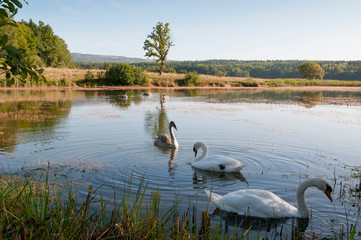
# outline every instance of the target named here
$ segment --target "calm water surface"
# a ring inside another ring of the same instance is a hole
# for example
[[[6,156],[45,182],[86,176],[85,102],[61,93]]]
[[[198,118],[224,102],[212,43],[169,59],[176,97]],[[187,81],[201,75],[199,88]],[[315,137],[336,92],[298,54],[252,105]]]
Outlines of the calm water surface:
[[[207,198],[204,192],[205,187],[221,195],[235,190],[251,188],[270,190],[295,206],[295,190],[299,182],[307,178],[322,177],[332,184],[334,203],[330,202],[322,192],[309,188],[306,193],[306,200],[312,212],[311,218],[305,224],[303,230],[311,237],[314,231],[318,236],[334,237],[333,231],[338,232],[339,225],[346,227],[348,222],[355,223],[359,209],[358,199],[348,192],[349,187],[355,187],[360,178],[361,152],[361,92],[243,91],[209,91],[192,90],[163,92],[170,96],[170,101],[163,103],[159,102],[162,92],[154,92],[151,97],[143,97],[141,91],[128,91],[129,99],[125,101],[118,98],[120,91],[0,91],[0,163],[4,171],[14,173],[49,162],[54,165],[61,164],[75,183],[97,186],[103,185],[101,190],[105,197],[113,197],[113,186],[121,186],[131,175],[134,183],[132,187],[135,191],[142,178],[148,183],[149,196],[152,189],[160,189],[162,203],[166,206],[172,204],[176,196],[183,199],[180,205],[181,211],[194,206],[198,214],[207,208]],[[247,165],[240,174],[214,174],[194,169],[189,164],[194,158],[192,147],[196,141],[204,141],[208,146],[210,155],[221,154],[235,158]],[[290,219],[271,226],[257,225],[250,234],[265,236],[271,239],[290,237],[292,233],[292,225],[301,223]],[[178,129],[175,133],[181,147],[176,151],[161,149],[153,145],[154,135],[168,133],[168,123],[172,120],[176,122]],[[235,226],[235,216],[218,212],[211,203],[210,208],[213,221],[221,221],[224,226]],[[81,193],[86,194],[86,189],[79,188]],[[361,231],[360,223],[357,231]]]

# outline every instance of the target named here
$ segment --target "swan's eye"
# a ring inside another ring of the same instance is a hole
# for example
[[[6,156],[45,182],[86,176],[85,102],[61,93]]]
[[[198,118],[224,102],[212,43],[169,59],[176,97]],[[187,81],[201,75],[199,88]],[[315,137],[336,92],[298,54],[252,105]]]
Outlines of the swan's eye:
[[[332,192],[332,190],[331,186],[327,185],[326,189],[326,193],[327,191]]]

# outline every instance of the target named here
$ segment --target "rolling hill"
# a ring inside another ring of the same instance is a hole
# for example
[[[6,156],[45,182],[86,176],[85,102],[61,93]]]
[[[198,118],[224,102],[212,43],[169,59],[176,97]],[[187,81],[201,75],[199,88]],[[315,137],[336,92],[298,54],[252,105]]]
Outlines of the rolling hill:
[[[96,63],[111,62],[109,63],[116,62],[128,63],[147,62],[154,62],[154,60],[152,59],[132,58],[121,56],[102,55],[90,54],[75,53],[71,53],[71,54],[73,58],[73,62],[87,62]]]

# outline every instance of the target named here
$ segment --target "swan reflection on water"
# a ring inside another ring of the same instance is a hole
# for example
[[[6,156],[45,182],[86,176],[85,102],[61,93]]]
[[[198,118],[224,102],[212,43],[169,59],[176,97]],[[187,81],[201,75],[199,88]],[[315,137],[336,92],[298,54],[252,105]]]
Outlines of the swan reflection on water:
[[[203,186],[198,186],[194,188],[206,188],[205,184],[209,182],[207,181],[216,178],[223,179],[229,181],[239,180],[242,182],[246,183],[248,187],[248,183],[246,179],[242,174],[241,172],[216,172],[203,170],[193,167],[191,168],[194,170],[193,177],[193,184],[196,185],[201,185]]]
[[[168,171],[171,176],[174,176],[176,174],[176,170],[178,166],[177,162],[175,160],[176,157],[178,152],[178,149],[175,149],[160,147],[157,148],[163,153],[161,154],[166,154],[170,156],[169,158],[168,165]]]
[[[174,176],[175,174],[175,170],[176,172],[177,165],[174,160],[175,160],[176,154],[177,156],[178,149],[170,149],[170,160],[168,162],[168,171],[171,176]]]
[[[237,214],[223,211],[217,208],[209,215],[213,218],[220,218],[224,225],[224,229],[225,233],[229,233],[229,228],[237,227],[242,229],[246,232],[250,227],[252,231],[263,232],[269,232],[273,231],[276,236],[282,237],[283,234],[287,235],[291,234],[292,235],[290,239],[302,239],[303,234],[304,235],[309,223],[309,218],[278,218],[270,219],[253,217],[245,216],[241,216]],[[286,233],[284,226],[290,224],[291,224],[291,231]]]

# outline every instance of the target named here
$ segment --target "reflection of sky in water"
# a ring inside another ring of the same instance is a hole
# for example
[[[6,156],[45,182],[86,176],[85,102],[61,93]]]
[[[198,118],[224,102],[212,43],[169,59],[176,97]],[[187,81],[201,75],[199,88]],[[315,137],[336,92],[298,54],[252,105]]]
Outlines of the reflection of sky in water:
[[[295,204],[294,192],[298,182],[306,177],[324,177],[331,183],[336,175],[339,181],[346,181],[342,176],[349,175],[349,166],[360,165],[361,107],[357,105],[317,105],[311,108],[292,103],[254,103],[238,100],[228,104],[226,100],[206,102],[209,96],[185,97],[182,91],[169,92],[170,100],[161,107],[158,94],[145,98],[131,92],[128,102],[120,102],[113,91],[111,97],[104,93],[94,93],[85,98],[78,94],[71,107],[69,114],[54,125],[22,129],[18,130],[18,138],[15,150],[10,153],[2,149],[1,162],[2,166],[9,165],[13,172],[23,166],[47,162],[64,164],[71,169],[70,174],[78,183],[87,183],[98,186],[105,183],[103,193],[112,195],[112,189],[106,187],[114,183],[119,185],[123,177],[133,173],[135,183],[143,176],[149,184],[149,189],[160,187],[162,193],[161,197],[165,202],[173,203],[175,193],[185,199],[181,205],[184,209],[189,207],[188,199],[198,207],[198,212],[205,208],[208,203],[202,188],[210,188],[222,195],[228,192],[244,188],[255,188],[271,190],[289,202]],[[233,157],[248,164],[242,171],[242,178],[231,176],[217,176],[192,169],[189,164],[194,158],[192,147],[195,141],[203,141],[208,144],[209,154],[221,154]],[[318,190],[307,190],[306,195],[313,212],[313,216],[309,224],[313,227],[329,231],[331,225],[336,228],[328,219],[335,220],[336,216],[343,221],[345,209],[335,195],[336,202],[332,205]],[[168,127],[162,125],[173,119],[179,127],[175,134],[181,147],[177,152],[157,148],[153,144],[154,135],[160,132],[168,134]],[[340,192],[337,184],[335,192]],[[217,99],[217,95],[210,98]],[[138,100],[136,104],[132,100]]]

